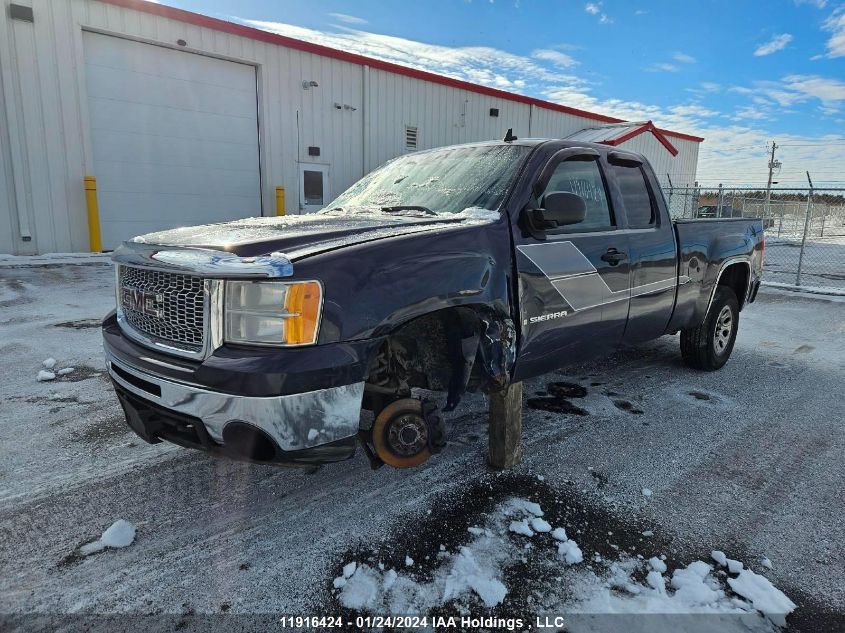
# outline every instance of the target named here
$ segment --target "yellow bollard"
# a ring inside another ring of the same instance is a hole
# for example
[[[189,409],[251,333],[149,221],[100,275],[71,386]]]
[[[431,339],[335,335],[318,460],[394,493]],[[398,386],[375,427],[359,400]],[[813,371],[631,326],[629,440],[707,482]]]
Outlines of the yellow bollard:
[[[276,216],[285,216],[285,191],[284,187],[278,186],[276,189]]]
[[[84,187],[86,200],[90,248],[92,252],[102,252],[101,234],[97,194],[96,178],[92,176],[84,176]]]

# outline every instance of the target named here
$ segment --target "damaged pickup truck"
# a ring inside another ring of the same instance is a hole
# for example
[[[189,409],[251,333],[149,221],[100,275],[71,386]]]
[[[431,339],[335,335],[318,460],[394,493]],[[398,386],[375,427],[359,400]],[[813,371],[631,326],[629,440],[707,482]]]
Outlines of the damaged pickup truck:
[[[555,140],[516,140],[509,134],[505,140],[436,149],[400,156],[361,179],[320,213],[173,229],[133,239],[115,251],[117,308],[102,323],[108,369],[130,427],[147,442],[167,441],[254,462],[298,464],[337,461],[351,457],[360,442],[374,466],[414,467],[445,447],[446,435],[437,400],[421,398],[418,389],[445,393],[444,410],[453,409],[466,391],[494,392],[568,364],[668,334],[680,333],[680,351],[688,366],[715,371],[729,360],[742,308],[756,299],[765,247],[760,219],[671,220],[656,176],[643,156],[605,146]]]

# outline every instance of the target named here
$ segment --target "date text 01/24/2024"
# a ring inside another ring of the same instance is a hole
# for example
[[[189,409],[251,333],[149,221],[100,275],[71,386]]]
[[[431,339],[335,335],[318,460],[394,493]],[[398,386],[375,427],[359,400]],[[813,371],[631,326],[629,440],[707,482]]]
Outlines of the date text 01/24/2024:
[[[364,629],[383,628],[427,629],[484,628],[492,630],[514,631],[522,630],[527,623],[521,618],[510,618],[491,616],[479,617],[463,616],[459,617],[445,616],[382,616],[374,615],[360,616],[350,619],[339,616],[284,616],[278,621],[283,628],[300,629],[325,629],[355,627]],[[539,629],[559,627],[563,625],[563,618],[557,617],[538,616],[534,626]]]
[[[421,628],[448,629],[469,627],[511,631],[522,630],[526,622],[521,618],[508,618],[492,616],[482,617],[460,616],[462,617],[442,616],[356,616],[354,620],[347,620],[340,616],[283,616],[280,620],[281,627],[302,629],[315,628],[324,629],[339,628],[355,626],[359,628]],[[536,616],[534,624],[535,629],[558,629],[564,625],[564,618],[560,616]]]

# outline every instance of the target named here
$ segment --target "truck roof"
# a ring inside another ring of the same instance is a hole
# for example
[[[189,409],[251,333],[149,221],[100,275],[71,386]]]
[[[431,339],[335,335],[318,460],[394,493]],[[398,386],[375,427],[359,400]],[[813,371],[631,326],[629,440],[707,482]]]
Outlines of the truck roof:
[[[546,143],[554,142],[562,147],[586,147],[594,149],[598,151],[605,152],[620,149],[605,144],[558,138],[520,138],[513,141],[496,140],[471,142],[421,150],[415,153],[424,153],[430,151],[434,151],[448,147],[470,147],[493,146],[513,146],[511,145],[534,147]]]

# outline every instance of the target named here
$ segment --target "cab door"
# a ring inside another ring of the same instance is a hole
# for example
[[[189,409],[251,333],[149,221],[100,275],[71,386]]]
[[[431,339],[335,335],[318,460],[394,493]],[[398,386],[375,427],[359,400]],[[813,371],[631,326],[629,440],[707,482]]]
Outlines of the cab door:
[[[677,251],[674,230],[657,182],[651,169],[642,162],[642,158],[637,155],[616,151],[608,155],[610,179],[619,193],[619,205],[624,211],[626,231],[629,242],[631,293],[629,312],[623,340],[624,344],[633,344],[657,338],[665,333],[674,308],[677,285]]]
[[[629,264],[627,236],[620,230],[611,204],[604,164],[598,151],[586,148],[567,148],[557,152],[541,171],[529,205],[542,210],[545,197],[551,192],[569,192],[581,198],[586,206],[583,221],[538,231],[526,230],[525,224],[514,230],[521,326],[520,352],[514,375],[517,380],[545,373],[571,363],[607,353],[620,345],[625,327],[629,305]]]

